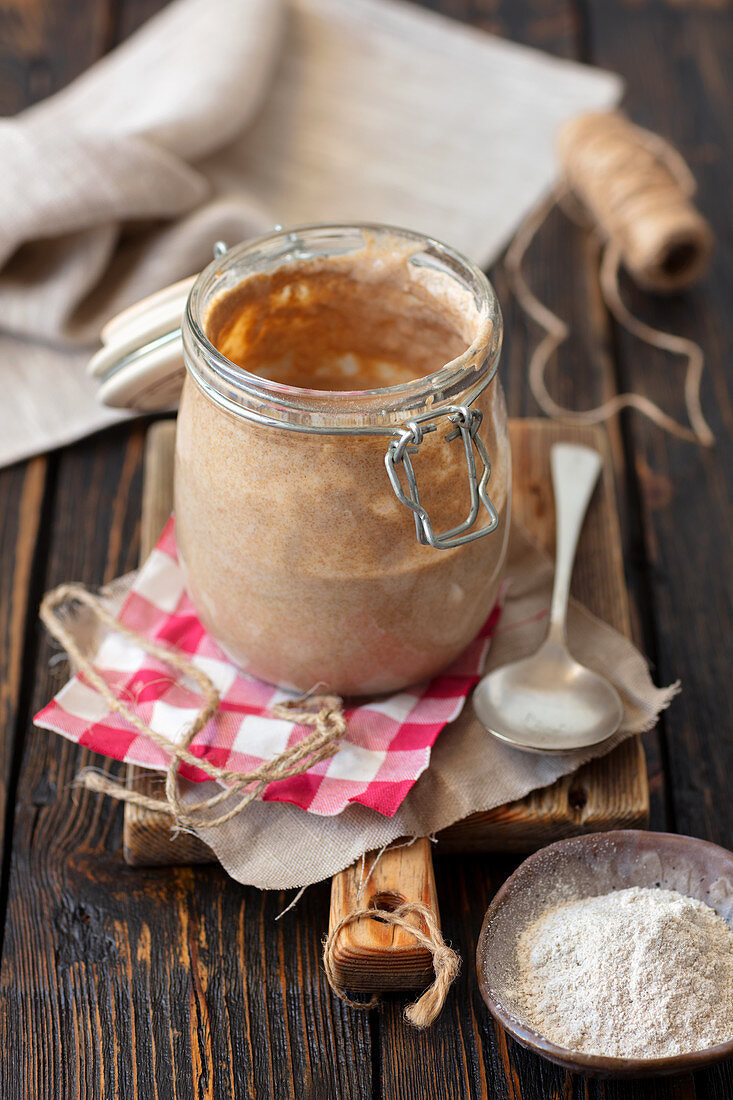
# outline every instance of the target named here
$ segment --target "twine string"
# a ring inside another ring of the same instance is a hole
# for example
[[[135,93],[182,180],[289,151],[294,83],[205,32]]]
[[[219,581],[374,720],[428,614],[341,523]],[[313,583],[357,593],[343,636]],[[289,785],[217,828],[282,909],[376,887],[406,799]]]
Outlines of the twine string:
[[[566,177],[524,221],[507,251],[505,263],[513,292],[522,310],[546,333],[530,356],[528,375],[530,390],[541,409],[551,418],[591,424],[606,421],[625,408],[633,408],[674,437],[710,447],[715,439],[701,409],[700,391],[705,355],[697,342],[653,327],[634,316],[622,300],[619,284],[619,268],[625,264],[639,283],[663,292],[692,282],[708,259],[710,247],[708,226],[688,202],[695,189],[694,178],[679,152],[658,136],[634,126],[615,113],[584,116],[564,147]],[[687,358],[684,397],[690,427],[680,423],[649,398],[633,392],[618,394],[589,410],[573,410],[557,403],[547,388],[545,374],[549,360],[570,334],[569,326],[536,297],[524,277],[523,260],[554,205],[560,205],[568,216],[594,231],[604,241],[599,276],[601,292],[608,310],[625,330],[649,346]],[[688,246],[687,265],[670,275],[661,260],[676,243]]]
[[[417,942],[431,953],[435,977],[433,982],[414,1003],[406,1007],[404,1015],[408,1023],[418,1029],[424,1029],[431,1025],[441,1012],[448,992],[460,969],[460,959],[456,952],[445,943],[435,916],[429,907],[419,902],[406,902],[393,910],[362,908],[354,910],[341,919],[330,931],[324,942],[323,955],[324,968],[328,982],[336,996],[351,1008],[366,1010],[374,1008],[379,1002],[379,996],[374,993],[368,1001],[355,1001],[348,997],[338,980],[338,965],[336,957],[336,948],[339,937],[344,928],[363,919],[377,919],[409,932]],[[408,918],[418,916],[424,923],[426,931],[416,925]]]
[[[97,596],[79,584],[63,584],[45,595],[40,606],[40,617],[52,637],[62,645],[74,666],[103,698],[111,710],[165,752],[169,758],[165,779],[165,798],[155,798],[134,790],[122,783],[93,769],[83,769],[76,780],[86,788],[147,809],[168,814],[178,826],[222,825],[240,814],[270,783],[302,774],[317,763],[334,755],[346,729],[341,700],[336,696],[310,694],[298,699],[282,702],[272,708],[273,715],[313,729],[305,738],[249,772],[221,768],[192,752],[190,747],[194,739],[214,717],[220,705],[220,696],[209,676],[184,654],[145,637],[116,619]],[[177,743],[148,725],[124,700],[117,697],[67,627],[64,621],[74,603],[87,607],[99,622],[195,684],[203,703]],[[179,770],[183,762],[198,769],[223,788],[215,794],[198,800],[182,799]],[[219,816],[211,817],[209,811],[235,796],[239,796],[231,807]]]

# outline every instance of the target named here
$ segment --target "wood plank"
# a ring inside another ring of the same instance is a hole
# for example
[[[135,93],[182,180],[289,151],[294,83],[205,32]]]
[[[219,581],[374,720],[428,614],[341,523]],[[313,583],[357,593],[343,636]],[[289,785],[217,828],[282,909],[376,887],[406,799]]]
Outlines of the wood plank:
[[[0,108],[3,114],[12,114],[62,88],[104,53],[111,46],[113,31],[111,14],[113,6],[105,0],[55,0],[52,5],[39,0],[0,0]]]
[[[20,704],[23,657],[27,647],[32,656],[36,609],[30,605],[40,594],[33,585],[33,568],[42,566],[45,548],[39,545],[41,514],[53,459],[43,456],[0,472],[0,575],[3,579],[0,601],[0,726],[4,734],[0,744],[0,847],[2,851],[6,817],[7,781],[13,765],[13,754]],[[0,115],[10,115],[64,86],[103,52],[107,25],[105,5],[89,0],[60,0],[52,5],[33,3],[19,5],[11,0],[0,0]],[[26,624],[28,619],[32,623],[28,638]]]
[[[26,643],[26,622],[29,616],[35,616],[33,576],[33,566],[37,558],[38,539],[48,466],[43,457],[29,463],[0,471],[0,576],[2,580],[0,591],[0,729],[4,735],[0,738],[0,850],[4,859],[6,815],[13,802],[13,794],[7,787],[14,779],[16,737],[23,685],[23,661]]]
[[[10,843],[13,818],[16,779],[29,684],[24,662],[32,659],[35,651],[35,605],[41,595],[35,572],[43,566],[46,552],[45,535],[42,526],[44,504],[53,480],[54,460],[44,456],[0,471],[0,683],[0,847],[2,867],[0,878],[0,923],[4,920]],[[10,115],[60,87],[98,55],[98,45],[87,16],[87,3],[62,0],[51,8],[33,4],[19,6],[11,0],[0,0],[0,115]],[[58,47],[83,30],[85,40],[69,53]],[[43,791],[38,790],[35,797],[43,798]],[[59,34],[59,22],[63,23],[63,33]]]
[[[560,404],[579,409],[592,408],[619,391],[619,383],[614,355],[613,332],[599,287],[599,242],[555,209],[540,232],[524,263],[532,287],[545,303],[571,326],[571,336],[548,366],[546,383]],[[464,16],[483,24],[493,21],[501,33],[563,57],[576,57],[585,40],[585,16],[578,3],[532,2],[515,3],[511,0],[480,0],[464,7]],[[630,481],[633,476],[619,417],[606,424],[614,472],[621,527],[621,542],[630,608],[632,639],[643,652],[651,653],[654,645],[644,561],[643,541],[637,496]],[[500,299],[505,321],[505,337],[500,374],[512,417],[536,416],[539,409],[527,386],[528,359],[542,334],[517,308],[501,260],[490,273]],[[651,786],[651,827],[663,830],[670,826],[662,766],[663,752],[657,732],[653,730],[642,739]]]
[[[556,210],[549,217],[527,256],[525,267],[532,286],[542,300],[571,326],[571,336],[548,367],[546,382],[560,404],[579,409],[594,407],[619,391],[613,329],[601,295],[599,280],[599,242]],[[585,4],[575,0],[475,0],[439,3],[432,5],[501,35],[563,57],[588,61]],[[642,523],[620,419],[615,417],[607,426],[617,490],[625,571],[630,604],[632,639],[644,653],[653,653],[654,641],[644,563]],[[505,337],[500,374],[507,396],[510,416],[537,416],[539,410],[527,384],[527,367],[530,355],[542,334],[517,307],[500,260],[490,273],[501,303],[505,321]],[[643,738],[651,789],[651,825],[660,830],[670,826],[663,773],[663,751],[657,731],[652,731]]]
[[[629,416],[628,427],[643,518],[643,536],[648,565],[647,579],[655,621],[655,657],[661,678],[682,676],[685,690],[664,718],[665,743],[672,779],[672,806],[675,828],[727,844],[733,839],[733,808],[728,794],[727,774],[731,764],[730,740],[720,733],[729,727],[733,701],[733,685],[728,671],[733,610],[730,582],[733,523],[733,413],[730,396],[731,329],[730,303],[733,292],[733,262],[723,245],[717,251],[711,274],[698,288],[670,299],[643,295],[627,285],[624,293],[631,307],[651,323],[699,340],[707,353],[707,371],[701,400],[718,442],[710,453],[664,436],[639,417]],[[625,34],[624,4],[603,0],[590,4],[590,44],[599,63],[620,67],[628,74],[630,111],[638,121],[667,136],[687,158],[699,183],[699,203],[722,242],[728,233],[730,153],[733,143],[731,56],[733,52],[733,27],[728,10],[715,6],[639,3],[634,10],[634,35]],[[623,383],[646,395],[683,417],[681,365],[618,332],[617,336]]]
[[[625,546],[635,591],[639,599],[645,646],[655,660],[657,678],[664,683],[680,674],[696,678],[701,660],[699,641],[706,636],[704,624],[713,602],[721,618],[729,612],[730,597],[721,591],[720,562],[709,556],[714,546],[716,558],[729,552],[730,525],[720,521],[720,481],[715,487],[695,470],[698,462],[686,446],[668,442],[631,415],[623,418],[630,528]],[[726,70],[721,57],[730,55],[730,12],[722,6],[594,1],[582,6],[586,20],[578,40],[590,51],[586,59],[618,69],[629,81],[628,108],[637,119],[673,136],[679,127],[690,128],[689,150],[710,158],[704,169],[719,207],[721,232],[727,224],[727,181],[722,151],[731,149],[730,132],[711,140],[710,127],[730,122],[729,90],[712,105],[701,84],[720,81]],[[652,780],[661,788],[660,764],[670,752],[673,764],[669,814],[663,799],[656,799],[655,821],[705,834],[711,820],[717,823],[716,838],[730,845],[729,801],[723,789],[731,755],[720,735],[731,709],[711,702],[708,683],[690,701],[686,721],[693,728],[710,722],[710,736],[718,744],[679,742],[680,710],[690,686],[664,719],[666,735],[653,769]],[[731,1064],[703,1074],[656,1082],[584,1082],[556,1073],[511,1043],[499,1041],[505,1075],[501,1095],[544,1097],[703,1097],[720,1100],[733,1094]],[[622,353],[616,369],[620,386],[640,388],[656,400],[670,402],[674,368],[613,332],[611,348]],[[712,345],[721,351],[723,335],[730,332],[729,310],[730,289],[716,272],[711,282],[722,291],[703,323],[718,330]],[[685,311],[682,299],[652,302],[632,294],[629,299],[651,320],[674,326]],[[678,523],[682,503],[658,463],[659,449],[675,453],[678,484],[695,497],[691,520]],[[720,376],[711,379],[721,418],[730,425],[728,398]],[[677,585],[685,577],[695,611],[677,598]],[[661,629],[653,615],[663,594],[670,610]],[[686,550],[688,539],[707,538],[711,535],[707,553]],[[718,771],[715,802],[706,798],[710,778],[701,768]],[[686,816],[680,814],[680,790],[685,791]],[[720,691],[726,676],[718,666],[719,679],[714,691]],[[700,307],[699,302],[689,310],[699,324]],[[659,510],[667,517],[661,540]],[[635,367],[632,375],[626,362],[631,350]],[[643,450],[635,440],[639,433],[647,442]],[[702,198],[705,213],[713,213],[705,201],[705,185]],[[732,469],[729,458],[723,459],[726,471]],[[675,555],[674,571],[666,555]],[[664,662],[667,647],[676,649]],[[687,772],[693,760],[693,783]],[[438,888],[443,891],[439,863]],[[688,640],[687,623],[694,627]],[[688,335],[695,330],[688,320]]]
[[[41,456],[28,463],[0,471],[0,573],[3,579],[0,601],[0,728],[4,732],[0,745],[0,851],[4,851],[6,816],[12,815],[13,791],[8,801],[7,783],[18,763],[15,752],[23,685],[23,655],[32,655],[34,631],[27,632],[26,619],[36,619],[32,604],[39,596],[33,577],[34,566],[42,566],[45,550],[40,529],[43,502],[53,461]],[[52,6],[35,4],[19,5],[11,0],[0,0],[0,115],[10,115],[62,86],[101,53],[98,30],[90,13],[102,6],[64,0]],[[0,895],[0,920],[4,903],[5,878]],[[68,46],[73,39],[74,49],[59,49],[61,43]]]
[[[59,1095],[89,1057],[88,1073],[101,1058],[94,1035],[99,1025],[86,1029],[78,1018],[87,1047],[83,1049],[54,1017],[66,1000],[75,1003],[67,979],[85,984],[86,970],[105,963],[109,937],[99,915],[98,895],[104,888],[99,878],[90,872],[82,896],[73,879],[86,877],[59,859],[57,846],[66,844],[72,857],[83,857],[84,846],[74,828],[78,824],[70,784],[81,759],[88,761],[90,755],[34,729],[28,734],[18,788],[13,845],[13,871],[11,875],[0,986],[2,1003],[3,1052],[16,1049],[18,1062],[0,1062],[1,1093],[9,1095]],[[43,585],[74,576],[101,581],[108,563],[106,531],[101,539],[98,521],[110,528],[115,502],[110,484],[121,479],[123,462],[109,463],[110,482],[103,486],[104,459],[95,462],[91,448],[85,446],[86,462],[60,461],[63,478],[58,503],[49,519],[51,543],[57,548]],[[56,650],[44,638],[36,665],[36,682],[31,703],[35,710],[63,681],[66,670],[49,664]],[[82,820],[95,835],[102,851],[116,820],[119,836],[119,815],[108,812],[102,817],[92,812],[88,797],[82,796]],[[72,1058],[59,1058],[62,1037]],[[122,458],[124,444],[117,439],[118,460]],[[39,989],[47,991],[47,1000],[36,996]],[[35,844],[36,860],[26,858]],[[118,559],[113,565],[123,570],[125,562]],[[121,492],[129,496],[129,484]]]

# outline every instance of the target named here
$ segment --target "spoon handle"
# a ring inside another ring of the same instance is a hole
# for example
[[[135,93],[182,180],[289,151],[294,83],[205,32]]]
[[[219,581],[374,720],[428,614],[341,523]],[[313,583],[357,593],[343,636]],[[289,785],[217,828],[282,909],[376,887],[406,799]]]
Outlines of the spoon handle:
[[[549,637],[565,642],[567,611],[571,580],[578,540],[588,506],[604,462],[597,451],[581,445],[563,443],[554,445],[550,455],[552,479],[556,510],[556,550],[555,573],[551,605]]]

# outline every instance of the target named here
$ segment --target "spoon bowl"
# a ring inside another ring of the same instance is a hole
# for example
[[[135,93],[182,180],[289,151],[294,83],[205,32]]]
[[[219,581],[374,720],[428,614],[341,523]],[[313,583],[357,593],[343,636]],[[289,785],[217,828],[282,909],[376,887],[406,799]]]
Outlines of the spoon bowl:
[[[505,666],[482,679],[474,693],[474,709],[482,725],[497,738],[529,751],[565,753],[595,745],[608,739],[619,727],[624,711],[617,692],[607,680],[575,660],[564,646],[549,637],[532,656]]]

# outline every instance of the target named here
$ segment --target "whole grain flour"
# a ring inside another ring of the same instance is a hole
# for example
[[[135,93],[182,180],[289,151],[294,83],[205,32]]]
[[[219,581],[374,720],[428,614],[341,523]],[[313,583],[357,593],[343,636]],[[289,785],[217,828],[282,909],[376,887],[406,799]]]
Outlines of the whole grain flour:
[[[517,946],[516,1002],[527,1022],[539,1033],[566,1048],[585,1053],[617,1057],[654,1058],[700,1050],[733,1038],[733,930],[712,908],[699,901],[668,889],[635,887],[564,903],[548,909],[519,935]]]

